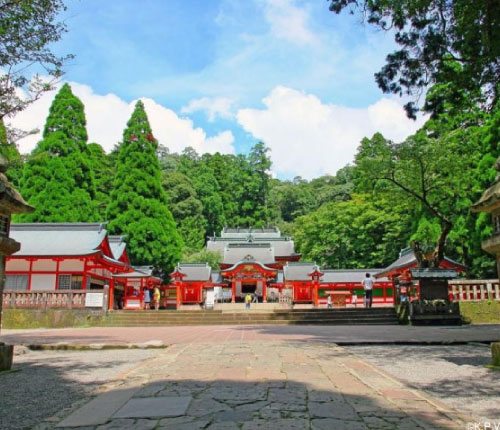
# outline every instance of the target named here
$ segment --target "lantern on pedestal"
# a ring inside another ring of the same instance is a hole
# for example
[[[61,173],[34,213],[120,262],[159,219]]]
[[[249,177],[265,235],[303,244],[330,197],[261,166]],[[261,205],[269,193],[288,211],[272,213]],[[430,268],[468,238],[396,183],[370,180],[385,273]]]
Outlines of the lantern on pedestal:
[[[20,243],[10,238],[9,234],[11,217],[13,213],[24,213],[33,211],[35,209],[27,204],[17,190],[10,185],[5,175],[8,165],[7,161],[0,154],[0,296],[2,300],[0,300],[0,329],[2,315],[3,294],[5,279],[5,261],[6,257],[18,251],[22,247]],[[0,343],[0,371],[10,369],[12,365],[13,350],[13,346]]]

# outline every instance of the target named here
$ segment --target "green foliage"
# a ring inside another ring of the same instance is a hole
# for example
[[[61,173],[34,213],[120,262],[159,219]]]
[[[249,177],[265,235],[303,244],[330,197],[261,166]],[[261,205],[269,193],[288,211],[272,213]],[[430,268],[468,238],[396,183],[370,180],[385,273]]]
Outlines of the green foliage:
[[[406,247],[410,234],[411,218],[405,206],[395,207],[387,200],[366,195],[354,195],[352,200],[344,202],[337,202],[327,203],[311,214],[297,219],[295,223],[294,235],[296,244],[303,255],[303,259],[312,260],[326,267],[335,268],[354,268],[385,267],[397,258],[400,249]]]
[[[100,220],[106,218],[106,209],[109,204],[114,172],[113,171],[113,165],[110,157],[106,155],[102,147],[97,143],[88,143],[89,157],[90,161],[95,178],[96,193],[94,202]]]
[[[157,274],[166,279],[180,258],[182,247],[182,240],[177,230],[172,215],[167,206],[168,199],[161,182],[160,165],[156,154],[157,142],[153,135],[142,101],[138,101],[134,111],[124,131],[123,138],[117,153],[116,171],[107,212],[109,223],[109,231],[113,234],[122,234],[126,236],[129,247],[129,255],[134,265],[153,265]]]
[[[178,230],[186,247],[192,250],[200,250],[205,244],[205,233],[207,229],[207,222],[203,215],[203,204],[197,197],[196,192],[188,176],[178,171],[166,171],[163,175],[162,181],[169,200],[169,207],[176,222]]]
[[[21,192],[25,199],[36,208],[32,214],[21,215],[19,219],[26,222],[71,222],[94,221],[97,217],[93,200],[96,194],[94,178],[87,141],[86,124],[83,105],[79,99],[73,95],[69,85],[65,84],[56,96],[51,106],[44,130],[43,139],[39,142],[26,163],[21,181]]]
[[[222,260],[221,254],[216,251],[211,251],[204,248],[204,249],[192,252],[187,249],[183,255],[182,261],[188,263],[208,263],[212,269],[219,269],[219,264]]]
[[[330,10],[338,14],[347,7],[352,13],[357,9],[368,22],[384,30],[393,30],[395,42],[400,46],[397,50],[386,57],[386,65],[375,75],[377,83],[384,92],[402,95],[407,94],[417,99],[423,90],[434,83],[443,82],[450,83],[450,92],[463,91],[473,98],[476,103],[491,108],[498,102],[500,77],[500,8],[497,0],[457,0],[453,1],[437,0],[411,0],[403,2],[395,0],[330,0]],[[406,105],[408,115],[413,117],[416,111],[415,100]],[[462,70],[450,67],[450,63],[460,63]],[[458,106],[460,100],[453,99],[452,103]]]
[[[8,137],[6,128],[2,119],[0,117],[0,154],[7,160],[9,167],[6,173],[6,175],[10,183],[16,188],[18,188],[20,184],[20,180],[22,173],[23,164],[23,160],[15,144],[8,141]]]
[[[37,74],[33,77],[29,71],[30,67],[36,65],[41,66],[46,74],[56,79],[61,75],[61,70],[64,62],[73,56],[60,57],[55,55],[48,47],[59,40],[66,29],[65,23],[57,21],[59,14],[66,9],[62,0],[1,0],[0,5],[0,68],[2,72],[0,79],[0,119],[8,115],[13,115],[22,110],[30,103],[38,99],[46,91],[51,90],[53,81],[42,80]],[[23,89],[25,97],[21,98],[17,89]]]

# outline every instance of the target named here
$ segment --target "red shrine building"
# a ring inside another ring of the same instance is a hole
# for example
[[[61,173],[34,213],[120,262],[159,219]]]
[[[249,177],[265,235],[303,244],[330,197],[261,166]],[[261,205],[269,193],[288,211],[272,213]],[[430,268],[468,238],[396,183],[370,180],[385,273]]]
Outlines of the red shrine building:
[[[12,238],[22,243],[21,250],[6,259],[6,272],[5,291],[41,291],[45,292],[65,290],[102,290],[109,287],[108,309],[137,309],[141,307],[143,288],[161,284],[161,280],[151,275],[151,267],[132,267],[127,252],[127,244],[122,236],[108,236],[105,223],[28,223],[26,224],[12,224],[10,229]]]
[[[218,270],[213,270],[205,263],[179,263],[171,277],[176,293],[178,305],[199,304],[203,303],[207,289],[215,288],[215,296],[218,301],[242,302],[247,294],[256,295],[259,302],[275,302],[286,296],[294,304],[311,304],[317,306],[326,303],[328,295],[343,294],[347,299],[347,303],[351,303],[354,296],[361,298],[363,294],[361,283],[367,272],[374,276],[381,269],[345,270],[323,270],[314,262],[300,262],[301,255],[295,252],[293,239],[286,237],[282,237],[278,227],[241,229],[237,228],[224,228],[219,237],[210,237],[207,242],[207,250],[219,252],[221,259]],[[393,303],[393,286],[388,278],[376,279],[374,291],[374,303]]]

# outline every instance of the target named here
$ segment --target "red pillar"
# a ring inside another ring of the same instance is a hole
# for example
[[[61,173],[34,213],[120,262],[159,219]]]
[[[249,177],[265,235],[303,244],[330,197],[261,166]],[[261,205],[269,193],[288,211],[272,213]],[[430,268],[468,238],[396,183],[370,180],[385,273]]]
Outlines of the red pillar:
[[[235,303],[236,294],[235,291],[235,283],[234,279],[231,280],[232,296],[231,303]]]
[[[28,290],[29,292],[32,288],[32,279],[33,263],[33,259],[29,259],[29,266],[28,283]]]
[[[181,288],[180,281],[177,281],[175,282],[176,286],[176,309],[180,309],[179,308],[182,303],[181,298]]]
[[[263,282],[263,303],[267,303],[267,280],[266,278]]]
[[[84,266],[82,280],[82,289],[85,290],[87,289],[87,269],[88,271],[87,264],[87,259],[85,259],[84,262]]]
[[[108,306],[108,310],[113,310],[114,308],[114,280],[112,277],[109,286],[109,297]]]
[[[319,283],[316,281],[314,281],[314,287],[313,285],[314,291],[313,289],[314,299],[314,306],[317,307],[319,306]]]

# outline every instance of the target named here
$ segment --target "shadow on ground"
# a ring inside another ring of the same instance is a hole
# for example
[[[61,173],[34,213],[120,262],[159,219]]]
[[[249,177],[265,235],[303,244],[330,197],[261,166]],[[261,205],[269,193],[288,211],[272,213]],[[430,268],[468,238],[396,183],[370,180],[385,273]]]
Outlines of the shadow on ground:
[[[326,390],[312,389],[307,383],[273,380],[258,382],[246,382],[226,380],[213,381],[164,379],[147,385],[137,391],[131,399],[115,411],[106,423],[94,426],[82,424],[85,429],[108,430],[151,430],[167,429],[188,430],[205,429],[209,430],[256,429],[288,430],[301,429],[330,430],[357,430],[382,429],[418,430],[432,428],[456,430],[456,425],[445,415],[426,408],[418,401],[413,405],[405,399],[398,405],[388,402],[385,398],[352,394],[335,389]],[[113,394],[120,396],[121,389],[116,389]]]
[[[103,353],[97,351],[79,352],[59,352],[45,351],[36,353],[30,352],[15,356],[13,370],[0,373],[0,429],[5,430],[32,429],[41,428],[53,421],[59,420],[61,416],[70,414],[71,410],[84,404],[96,391],[100,385],[104,383],[122,367],[130,365],[130,359],[125,355],[118,356],[118,351],[114,352],[113,360],[106,361],[99,356]]]

